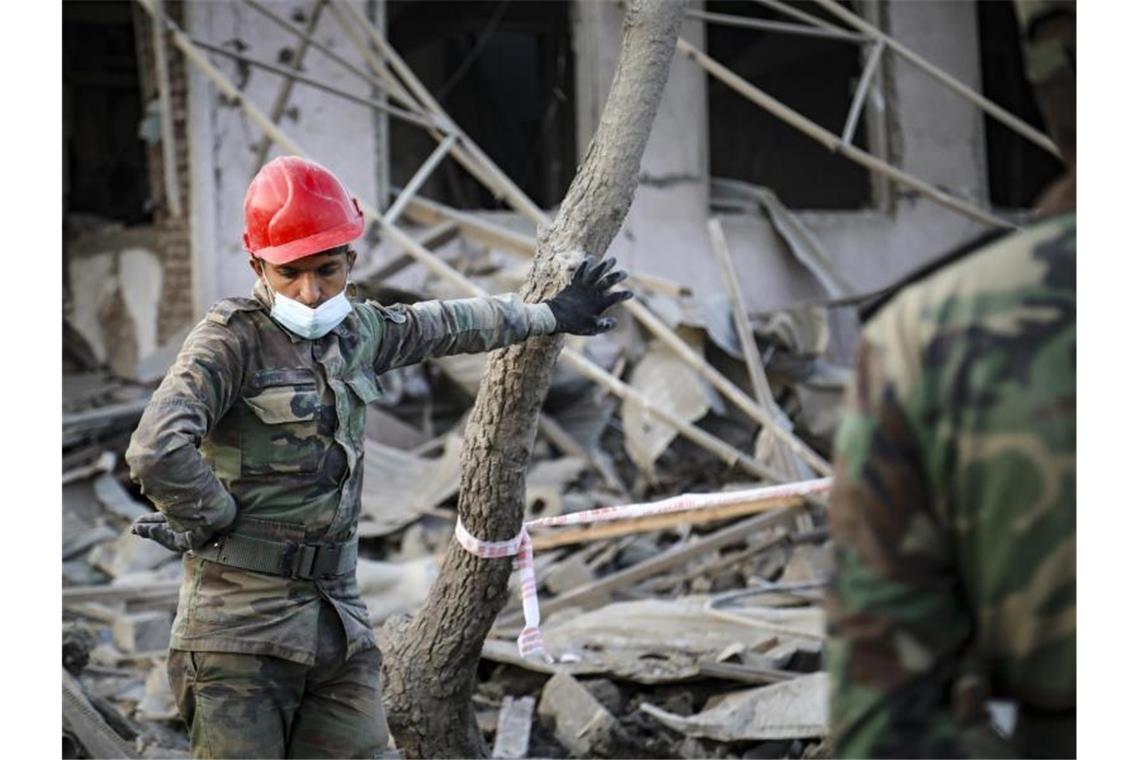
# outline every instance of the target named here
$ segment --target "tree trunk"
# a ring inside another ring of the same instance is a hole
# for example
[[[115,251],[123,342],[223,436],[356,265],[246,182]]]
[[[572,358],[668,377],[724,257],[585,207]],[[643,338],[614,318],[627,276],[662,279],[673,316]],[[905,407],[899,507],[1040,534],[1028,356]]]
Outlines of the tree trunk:
[[[511,559],[478,559],[451,541],[439,576],[419,614],[412,620],[392,621],[381,630],[388,722],[404,757],[483,757],[487,752],[475,722],[471,696],[483,641],[507,600],[507,583],[511,570]],[[599,127],[551,227],[540,231],[536,258],[521,295],[529,302],[538,302],[560,290],[583,255],[603,256],[622,224],[636,188],[639,166],[674,54],[683,6],[681,0],[630,0],[625,18],[621,54]],[[486,541],[513,538],[521,528],[525,501],[524,480],[536,432],[537,419],[563,339],[548,336],[493,353],[466,429],[458,514],[470,533]]]

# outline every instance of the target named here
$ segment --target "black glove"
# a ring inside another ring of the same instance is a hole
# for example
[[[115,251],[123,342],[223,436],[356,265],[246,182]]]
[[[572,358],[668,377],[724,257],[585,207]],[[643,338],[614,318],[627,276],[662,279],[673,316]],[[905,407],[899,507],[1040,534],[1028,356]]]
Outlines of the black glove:
[[[624,270],[609,271],[616,263],[616,259],[608,258],[597,264],[592,256],[586,256],[578,266],[569,284],[561,291],[545,302],[550,308],[555,318],[557,332],[579,335],[594,335],[612,329],[616,324],[616,319],[600,317],[604,311],[615,304],[633,297],[633,293],[628,291],[606,292],[609,288],[626,279],[627,274]]]
[[[160,513],[141,515],[132,523],[131,532],[143,538],[152,540],[172,551],[180,553],[199,548],[209,542],[210,538],[214,535],[214,531],[207,528],[201,528],[183,532],[174,531],[169,525],[166,516]]]

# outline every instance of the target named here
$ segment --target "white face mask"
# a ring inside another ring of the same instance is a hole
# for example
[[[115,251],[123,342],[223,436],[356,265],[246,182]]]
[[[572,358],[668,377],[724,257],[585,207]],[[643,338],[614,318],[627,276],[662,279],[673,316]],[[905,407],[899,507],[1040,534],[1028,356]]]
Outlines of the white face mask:
[[[346,295],[346,289],[314,309],[268,288],[273,296],[271,315],[277,322],[296,335],[306,339],[316,339],[325,335],[342,322],[353,309]]]

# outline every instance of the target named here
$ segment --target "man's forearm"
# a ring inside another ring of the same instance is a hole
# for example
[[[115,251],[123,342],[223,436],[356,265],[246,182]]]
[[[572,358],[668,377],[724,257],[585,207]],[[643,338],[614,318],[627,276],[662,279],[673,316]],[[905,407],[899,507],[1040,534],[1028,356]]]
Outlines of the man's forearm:
[[[236,516],[236,503],[206,464],[193,441],[178,431],[185,427],[186,417],[195,415],[192,408],[178,404],[164,403],[160,401],[148,407],[127,451],[126,459],[133,479],[140,484],[143,492],[169,520],[172,528],[178,531],[202,529],[220,530],[231,524]]]

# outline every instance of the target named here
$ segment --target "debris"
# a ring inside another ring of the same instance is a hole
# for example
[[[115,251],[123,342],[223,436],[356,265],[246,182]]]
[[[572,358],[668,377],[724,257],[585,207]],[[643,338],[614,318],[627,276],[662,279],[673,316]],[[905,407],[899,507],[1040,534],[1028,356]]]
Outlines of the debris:
[[[89,757],[108,758],[134,758],[138,756],[131,744],[118,735],[91,703],[78,680],[63,669],[63,727],[84,749]]]
[[[430,439],[423,431],[407,424],[394,415],[374,403],[367,409],[365,424],[365,434],[367,438],[390,447],[405,450],[411,450],[426,443]]]
[[[655,406],[669,411],[688,422],[699,420],[712,409],[722,410],[722,402],[705,380],[663,343],[655,340],[650,343],[645,355],[634,369],[629,384]],[[643,473],[652,478],[654,471],[654,462],[669,446],[678,434],[677,429],[663,423],[634,401],[627,399],[622,405],[622,421],[626,435],[625,446],[630,457]]]
[[[89,438],[96,438],[119,432],[131,431],[137,423],[149,399],[148,397],[106,406],[94,410],[63,415],[63,444],[69,446]]]
[[[806,544],[796,546],[780,577],[781,583],[809,583],[817,581],[824,581],[831,577],[834,567],[834,558],[826,547]]]
[[[177,558],[174,553],[153,541],[144,539],[129,532],[129,527],[113,541],[102,544],[93,549],[90,558],[91,564],[114,578],[134,572],[153,569],[159,565]]]
[[[536,700],[528,695],[517,699],[510,696],[505,696],[498,717],[494,744],[491,756],[495,758],[526,758],[530,738],[532,719]]]
[[[579,681],[607,710],[616,715],[622,712],[626,702],[621,691],[613,681],[605,678],[590,678]]]
[[[165,650],[169,644],[172,617],[166,612],[152,611],[124,615],[117,618],[112,626],[112,635],[115,645],[123,651],[131,653],[142,652],[153,652]]]
[[[824,635],[823,611],[817,607],[787,608],[749,607],[749,617],[727,618],[707,608],[707,597],[697,596],[673,600],[653,599],[612,603],[593,611],[576,614],[560,621],[552,618],[543,631],[547,647],[556,658],[568,654],[576,660],[575,673],[605,673],[642,683],[656,683],[680,680],[699,675],[702,661],[713,661],[725,647],[738,642],[748,649],[760,644],[766,644],[773,637],[796,646],[810,646]]]
[[[698,668],[701,675],[728,679],[753,684],[767,684],[789,680],[801,674],[791,671],[759,668],[723,662],[702,662]]]
[[[162,379],[176,358],[189,332],[189,328],[184,328],[176,333],[164,343],[149,354],[139,359],[136,366],[135,378],[138,382],[146,384],[156,383]]]
[[[619,729],[618,723],[605,707],[571,675],[559,671],[549,680],[543,690],[538,710],[540,718],[552,727],[557,738],[574,757],[606,756],[610,749],[614,735]]]
[[[137,518],[153,511],[133,499],[119,481],[109,473],[106,473],[96,479],[94,483],[95,496],[104,507],[120,517],[132,522]]]
[[[65,625],[63,630],[62,645],[63,666],[66,671],[76,676],[86,667],[90,659],[90,653],[95,643],[94,635],[89,629],[81,625],[73,623]]]
[[[651,704],[643,703],[640,708],[671,728],[690,736],[727,741],[810,738],[825,736],[827,729],[827,711],[828,677],[826,673],[814,673],[779,683],[726,695],[695,715],[686,717],[675,715]]]
[[[543,549],[596,540],[602,538],[668,529],[720,521],[731,518],[787,507],[802,502],[802,497],[790,496],[781,500],[758,499],[702,509],[698,511],[666,513],[566,528],[554,531],[534,530],[532,538],[535,549]]]
[[[595,580],[595,575],[586,562],[581,553],[576,553],[549,568],[544,573],[543,585],[551,594],[558,594],[589,583]]]
[[[366,439],[364,459],[364,480],[367,485],[362,495],[362,514],[359,526],[360,537],[373,537],[389,534],[406,526],[443,501],[450,498],[457,492],[459,484],[459,455],[462,448],[462,438],[456,433],[446,439],[443,455],[436,459],[428,459]]]
[[[609,591],[629,585],[680,565],[707,552],[744,540],[754,532],[779,526],[793,519],[796,508],[764,513],[721,529],[684,545],[677,545],[664,552],[660,552],[638,564],[604,577],[593,583],[572,590],[543,603],[543,610],[547,614],[566,607],[596,604],[598,599],[605,599]],[[521,615],[516,614],[500,618],[499,625],[514,625],[522,621]]]
[[[179,715],[173,694],[170,687],[165,661],[154,665],[148,674],[146,680],[146,694],[138,704],[134,714],[136,718],[146,721],[167,721],[179,719]]]
[[[392,615],[413,611],[421,605],[439,572],[438,562],[430,555],[418,559],[395,563],[363,559],[358,559],[356,575],[361,594],[369,610],[373,624],[378,625]]]
[[[857,292],[832,262],[818,239],[798,216],[791,213],[772,190],[737,180],[722,178],[713,178],[713,194],[721,194],[729,196],[741,196],[755,202],[768,216],[774,227],[798,261],[815,276],[829,297],[835,298],[852,296]]]
[[[118,531],[113,530],[105,525],[97,525],[77,533],[64,526],[63,560],[66,561],[75,557],[100,544],[114,540],[120,535]],[[66,523],[69,517],[64,517]]]
[[[526,478],[527,508],[527,519],[551,516],[563,513],[563,496],[569,483],[575,480],[586,466],[584,460],[573,457],[563,457],[558,459],[547,460],[536,463],[529,471]]]
[[[75,604],[94,602],[110,604],[121,602],[154,604],[164,602],[174,605],[177,601],[180,584],[167,582],[143,587],[131,585],[99,585],[68,587],[63,589],[63,601],[65,608]]]
[[[456,355],[436,358],[431,361],[439,367],[445,375],[468,394],[473,397],[477,394],[481,377],[487,361],[487,354],[460,354]]]
[[[116,459],[115,454],[109,451],[103,451],[95,461],[64,473],[63,478],[63,485],[66,486],[74,482],[92,477],[101,473],[109,472],[114,467]]]

